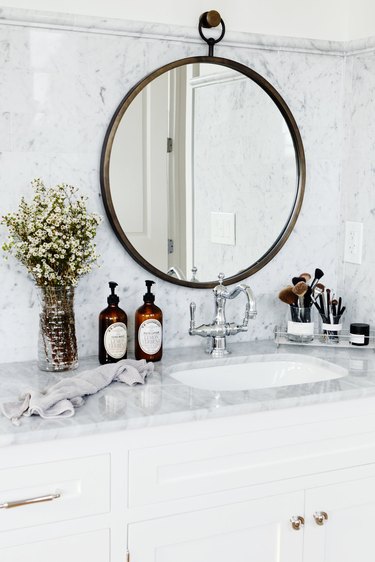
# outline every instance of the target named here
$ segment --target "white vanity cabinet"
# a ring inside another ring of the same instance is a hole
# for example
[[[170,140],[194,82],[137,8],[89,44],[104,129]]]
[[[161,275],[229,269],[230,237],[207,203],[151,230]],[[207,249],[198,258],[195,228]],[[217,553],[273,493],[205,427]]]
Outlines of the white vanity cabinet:
[[[375,518],[375,464],[349,471],[351,475],[336,471],[329,476],[332,481],[347,477],[351,480],[325,486],[252,500],[129,525],[128,543],[132,562],[212,562],[225,562],[234,559],[238,562],[317,562],[373,562],[375,558],[373,533]]]
[[[305,511],[306,517],[306,525],[304,531],[304,555],[303,562],[373,562],[375,558],[374,531],[375,518],[375,464],[353,470],[350,480],[306,491]],[[324,519],[326,513],[328,520]],[[317,524],[316,520],[322,524]]]
[[[374,562],[373,528],[375,515],[375,399],[367,402],[359,400],[350,404],[351,416],[348,416],[348,404],[284,410],[131,430],[12,446],[0,448],[0,517],[0,562],[82,562],[202,562],[340,562]],[[6,508],[3,504],[53,495],[51,500]]]
[[[289,519],[292,513],[302,513],[304,501],[303,491],[289,494],[232,504],[129,525],[129,550],[132,562],[227,562],[231,560],[238,562],[247,562],[251,560],[258,562],[298,562],[302,561],[303,545],[303,534],[293,530]]]

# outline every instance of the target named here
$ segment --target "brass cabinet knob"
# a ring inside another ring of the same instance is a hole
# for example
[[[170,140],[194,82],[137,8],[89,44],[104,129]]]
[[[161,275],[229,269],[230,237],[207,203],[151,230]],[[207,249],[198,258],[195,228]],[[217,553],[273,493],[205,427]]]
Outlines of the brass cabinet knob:
[[[292,516],[290,519],[291,524],[293,529],[298,531],[299,530],[304,526],[305,522],[304,517],[300,516]]]
[[[318,511],[320,512],[315,512],[313,515],[315,521],[317,525],[322,526],[324,525],[324,522],[328,520],[328,515],[327,513],[323,511]]]

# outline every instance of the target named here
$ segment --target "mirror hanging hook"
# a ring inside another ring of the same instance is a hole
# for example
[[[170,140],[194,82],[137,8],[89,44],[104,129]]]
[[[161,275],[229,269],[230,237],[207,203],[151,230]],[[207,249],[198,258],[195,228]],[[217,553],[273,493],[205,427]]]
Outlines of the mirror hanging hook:
[[[208,56],[214,56],[214,46],[222,40],[225,34],[225,25],[223,20],[220,15],[220,13],[215,10],[211,10],[200,15],[198,28],[199,32],[202,39],[207,43],[209,48],[208,52]],[[222,30],[220,36],[216,39],[212,37],[206,37],[203,32],[203,28],[210,29],[219,26],[221,23]]]

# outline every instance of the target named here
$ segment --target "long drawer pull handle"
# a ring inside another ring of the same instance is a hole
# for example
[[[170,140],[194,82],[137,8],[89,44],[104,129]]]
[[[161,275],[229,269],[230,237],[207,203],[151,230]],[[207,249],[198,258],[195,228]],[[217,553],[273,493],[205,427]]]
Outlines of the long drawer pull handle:
[[[53,494],[42,496],[26,499],[15,501],[0,503],[0,509],[9,509],[29,505],[40,503],[48,502],[57,499],[61,497],[60,493]]]

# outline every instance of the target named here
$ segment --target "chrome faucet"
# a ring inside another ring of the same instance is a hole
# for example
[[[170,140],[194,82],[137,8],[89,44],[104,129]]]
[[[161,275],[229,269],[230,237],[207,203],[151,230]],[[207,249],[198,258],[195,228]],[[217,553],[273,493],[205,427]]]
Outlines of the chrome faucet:
[[[213,357],[221,357],[228,353],[226,346],[226,337],[228,336],[247,331],[249,318],[253,318],[257,315],[255,300],[252,291],[248,285],[240,284],[230,290],[223,285],[224,274],[220,272],[219,277],[219,284],[213,289],[215,301],[215,316],[212,324],[203,324],[199,327],[195,327],[195,315],[196,305],[193,301],[190,305],[190,325],[189,334],[208,338],[207,341],[207,353],[211,353]],[[238,325],[234,323],[226,323],[225,308],[226,300],[236,298],[240,293],[244,293],[247,298],[244,318],[242,324]]]

